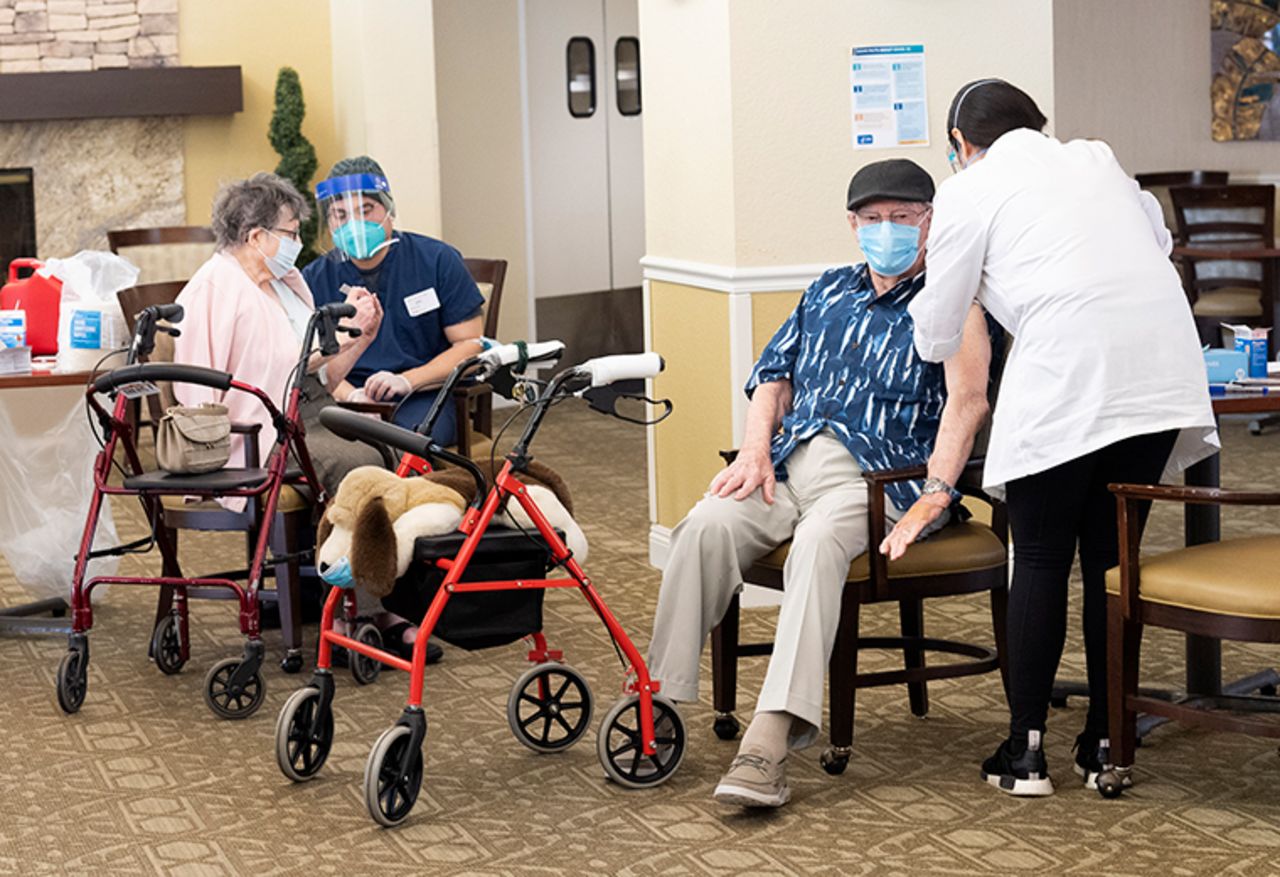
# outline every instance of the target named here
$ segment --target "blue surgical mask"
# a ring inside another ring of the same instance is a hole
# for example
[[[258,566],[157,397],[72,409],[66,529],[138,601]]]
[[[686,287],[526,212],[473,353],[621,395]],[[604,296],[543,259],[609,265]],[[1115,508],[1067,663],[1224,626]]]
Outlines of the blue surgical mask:
[[[343,556],[338,562],[326,568],[320,575],[321,579],[331,586],[347,589],[354,587],[355,581],[348,557]]]
[[[986,153],[987,149],[983,148],[974,153],[968,160],[959,157],[957,151],[953,147],[948,154],[948,160],[954,173],[957,173],[971,166],[973,162]]]
[[[369,258],[386,240],[387,234],[382,224],[366,220],[352,220],[333,230],[332,235],[334,245],[351,258],[361,260]]]
[[[920,228],[913,226],[884,221],[877,224],[859,227],[857,233],[859,244],[871,269],[880,275],[894,277],[901,275],[915,262],[919,252],[920,238]]]
[[[278,240],[279,244],[275,256],[268,256],[259,249],[265,260],[268,269],[276,279],[281,279],[295,268],[296,260],[302,249],[301,242],[269,232]]]

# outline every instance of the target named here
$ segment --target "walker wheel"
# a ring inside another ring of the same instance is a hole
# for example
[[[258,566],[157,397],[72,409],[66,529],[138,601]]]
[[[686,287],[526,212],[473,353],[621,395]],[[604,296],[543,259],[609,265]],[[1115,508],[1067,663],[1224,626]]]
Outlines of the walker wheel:
[[[241,663],[241,658],[226,658],[213,665],[207,673],[204,684],[204,698],[207,706],[219,717],[233,720],[247,718],[257,711],[265,699],[266,688],[260,673],[256,672],[242,685],[233,686],[231,680]]]
[[[166,675],[175,675],[182,670],[186,662],[182,654],[181,630],[178,617],[170,613],[160,620],[153,633],[151,644],[152,657],[158,669]]]
[[[57,671],[56,688],[59,706],[66,714],[75,714],[84,702],[87,690],[87,669],[81,651],[73,648],[68,650],[61,660]]]
[[[530,668],[513,685],[507,704],[507,716],[510,728],[518,741],[534,751],[545,753],[561,751],[575,744],[587,730],[592,716],[593,698],[588,684],[582,675],[571,667],[554,662],[546,662]]]
[[[334,720],[332,710],[328,709],[317,718],[321,692],[316,687],[306,686],[294,692],[281,708],[276,727],[276,751],[277,763],[285,776],[296,782],[307,781],[318,772],[327,759],[334,737]]]
[[[681,764],[685,750],[685,728],[674,704],[661,696],[652,696],[656,753],[651,756],[643,753],[639,695],[633,694],[619,700],[604,716],[597,736],[597,754],[608,778],[628,788],[644,788],[661,784],[671,777]]]
[[[296,674],[302,670],[304,663],[304,659],[300,650],[294,650],[290,649],[280,663],[282,671],[288,674]]]
[[[410,727],[397,724],[385,731],[376,742],[366,764],[363,783],[366,806],[372,818],[381,825],[389,827],[397,825],[407,817],[416,801],[423,777],[423,755],[420,748],[409,756],[406,769],[401,769],[412,734]]]
[[[1114,769],[1107,769],[1100,773],[1096,781],[1097,790],[1103,798],[1112,799],[1120,797],[1125,787],[1124,777]]]
[[[382,669],[382,663],[376,660],[351,651],[349,656],[351,673],[356,682],[361,685],[371,684],[377,680]],[[358,642],[379,649],[383,648],[383,642],[381,633],[377,627],[371,623],[366,622],[360,625],[355,632],[352,638]]]
[[[822,767],[829,775],[840,775],[844,773],[849,761],[849,754],[840,752],[834,747],[828,747],[822,753],[819,760]]]
[[[715,734],[720,740],[729,741],[734,740],[738,735],[741,729],[740,721],[731,713],[726,713],[717,715],[714,721],[713,728]]]

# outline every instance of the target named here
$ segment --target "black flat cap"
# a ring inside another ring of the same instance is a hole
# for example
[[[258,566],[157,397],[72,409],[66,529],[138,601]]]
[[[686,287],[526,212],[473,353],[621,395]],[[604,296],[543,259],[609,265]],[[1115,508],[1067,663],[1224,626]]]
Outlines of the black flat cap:
[[[850,181],[847,194],[847,210],[854,211],[864,204],[874,200],[890,200],[910,202],[931,202],[935,191],[934,183],[928,172],[914,162],[906,159],[890,159],[868,164],[857,171]]]

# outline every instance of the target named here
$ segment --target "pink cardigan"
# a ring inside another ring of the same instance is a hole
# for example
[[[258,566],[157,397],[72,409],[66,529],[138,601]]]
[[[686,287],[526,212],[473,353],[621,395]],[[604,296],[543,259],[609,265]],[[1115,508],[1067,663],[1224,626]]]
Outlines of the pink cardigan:
[[[299,355],[299,345],[283,306],[273,293],[265,292],[255,284],[232,255],[218,251],[198,270],[176,299],[186,310],[174,348],[174,362],[210,367],[230,373],[236,379],[262,389],[282,411],[286,383]],[[231,422],[261,424],[258,442],[263,466],[276,438],[276,431],[263,405],[254,396],[238,391],[225,392],[190,384],[174,384],[175,397],[182,405],[197,405],[203,402],[220,402],[228,406]],[[295,269],[282,279],[310,308],[314,299],[300,272]],[[233,436],[230,466],[244,466],[243,437]]]

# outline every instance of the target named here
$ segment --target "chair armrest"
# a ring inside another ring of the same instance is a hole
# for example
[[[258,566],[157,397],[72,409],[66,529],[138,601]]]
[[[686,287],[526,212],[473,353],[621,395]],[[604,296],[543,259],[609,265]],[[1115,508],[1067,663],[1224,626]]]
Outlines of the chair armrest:
[[[1266,491],[1233,490],[1209,487],[1158,485],[1118,484],[1108,484],[1109,489],[1119,497],[1128,500],[1165,500],[1190,504],[1236,505],[1280,505],[1280,492]]]
[[[232,423],[230,429],[232,433],[246,436],[245,443],[245,468],[258,468],[260,464],[260,457],[259,436],[261,429],[261,423]]]
[[[384,422],[391,422],[396,407],[393,403],[379,402],[362,402],[340,401],[335,403],[341,408],[359,413],[370,414],[376,414]]]

